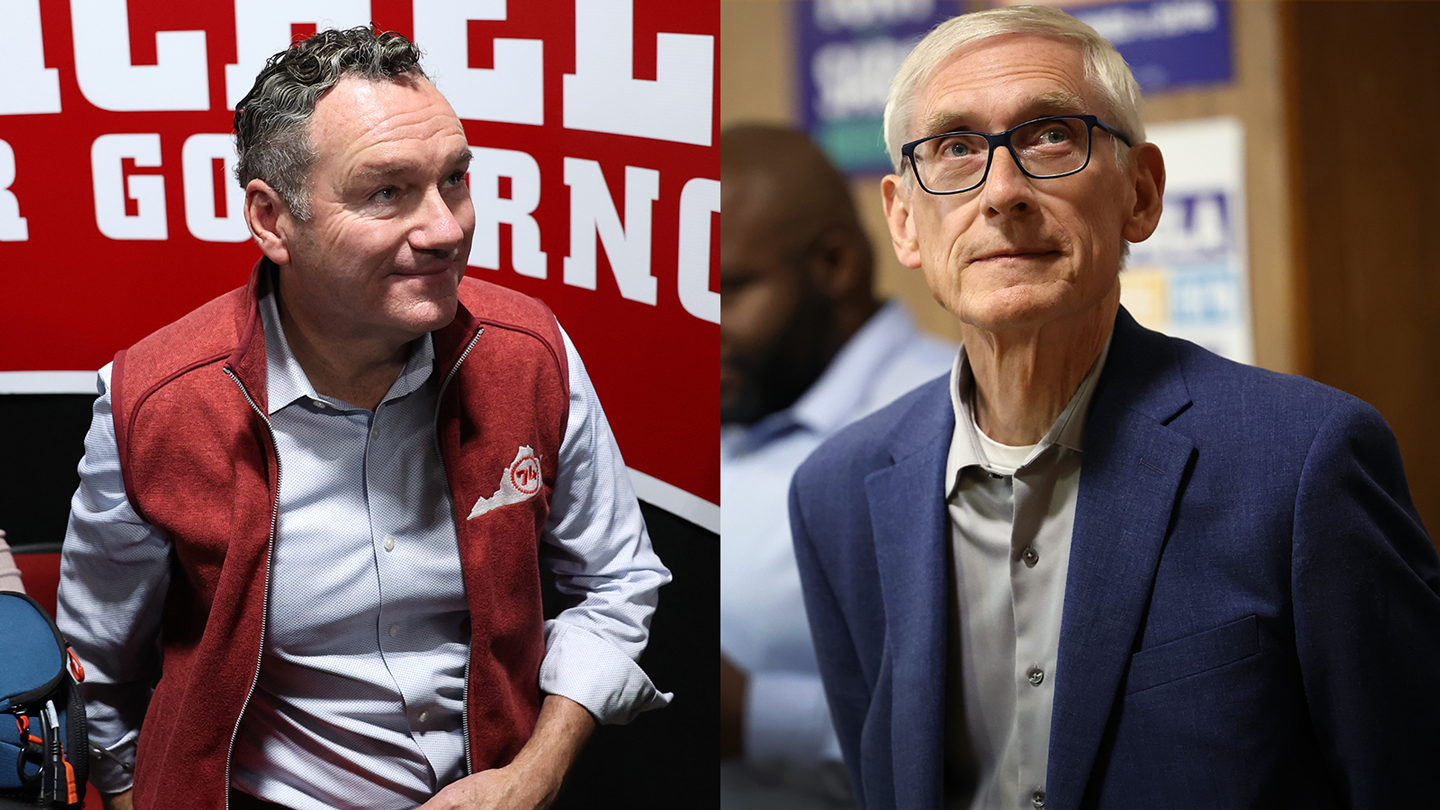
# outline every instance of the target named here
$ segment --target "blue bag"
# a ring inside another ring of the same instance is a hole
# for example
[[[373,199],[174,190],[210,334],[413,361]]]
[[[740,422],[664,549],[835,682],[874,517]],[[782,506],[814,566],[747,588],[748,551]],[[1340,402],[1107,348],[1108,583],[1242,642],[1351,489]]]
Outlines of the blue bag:
[[[77,685],[83,678],[83,670],[50,616],[35,600],[22,593],[0,591],[0,796],[25,801],[40,807],[81,807],[88,773],[88,742],[84,705]]]

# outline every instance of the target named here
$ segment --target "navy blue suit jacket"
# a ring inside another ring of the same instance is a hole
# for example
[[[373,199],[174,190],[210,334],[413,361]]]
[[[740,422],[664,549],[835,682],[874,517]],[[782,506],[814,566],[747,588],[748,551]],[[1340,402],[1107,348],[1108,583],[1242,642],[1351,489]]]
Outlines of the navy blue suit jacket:
[[[1140,328],[1122,308],[1087,423],[1059,647],[1048,765],[1046,807],[1434,806],[1440,762],[1440,563],[1410,500],[1395,439],[1379,414],[1360,400],[1317,383],[1232,363],[1192,344]],[[924,386],[827,441],[797,472],[790,491],[793,535],[821,672],[855,794],[864,807],[940,807],[943,798],[947,591],[950,527],[941,485],[954,421],[946,377]]]

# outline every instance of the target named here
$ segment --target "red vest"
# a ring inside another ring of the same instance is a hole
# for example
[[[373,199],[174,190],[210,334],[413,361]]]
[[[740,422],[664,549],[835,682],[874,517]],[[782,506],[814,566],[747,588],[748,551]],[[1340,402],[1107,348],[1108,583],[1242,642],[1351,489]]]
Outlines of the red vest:
[[[162,622],[163,674],[148,708],[138,746],[134,795],[136,808],[224,808],[231,750],[244,707],[258,677],[280,468],[267,418],[265,341],[257,292],[274,265],[262,259],[246,288],[223,295],[116,355],[110,392],[119,454],[129,501],[139,515],[173,541],[170,582]],[[549,510],[568,413],[568,364],[557,322],[542,302],[469,277],[461,282],[459,314],[451,324],[433,333],[437,376],[443,386],[436,430],[456,512],[455,520],[472,632],[465,712],[469,768],[478,771],[507,764],[530,737],[539,710],[538,669],[545,650],[538,559],[540,534]],[[477,499],[491,496],[522,445],[539,455],[542,486],[537,496],[466,519]]]

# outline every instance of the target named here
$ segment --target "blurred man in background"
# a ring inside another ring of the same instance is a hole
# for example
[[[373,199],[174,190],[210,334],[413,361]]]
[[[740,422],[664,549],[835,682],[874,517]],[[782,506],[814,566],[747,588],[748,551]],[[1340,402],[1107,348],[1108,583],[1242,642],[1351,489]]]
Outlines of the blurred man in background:
[[[872,248],[859,221],[845,179],[803,135],[776,127],[749,125],[722,132],[721,321],[722,637],[722,804],[732,807],[828,807],[850,801],[806,623],[787,519],[786,495],[793,470],[826,436],[921,383],[947,372],[955,356],[954,347],[921,335],[902,306],[877,302],[872,287]]]

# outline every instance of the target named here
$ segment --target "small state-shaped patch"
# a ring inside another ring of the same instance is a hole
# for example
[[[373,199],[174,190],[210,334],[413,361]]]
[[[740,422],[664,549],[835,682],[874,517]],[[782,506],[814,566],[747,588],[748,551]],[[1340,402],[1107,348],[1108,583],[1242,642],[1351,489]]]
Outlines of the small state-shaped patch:
[[[520,446],[515,458],[502,474],[499,487],[491,497],[478,499],[467,519],[473,519],[499,507],[522,502],[532,497],[539,492],[541,484],[541,474],[539,458],[530,446]]]

